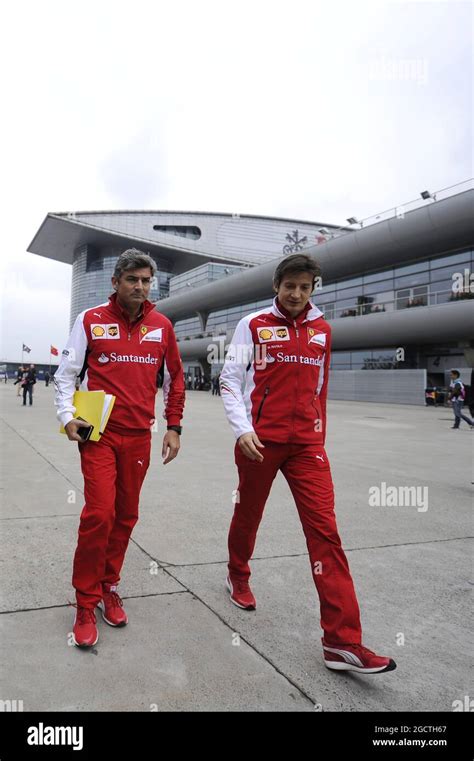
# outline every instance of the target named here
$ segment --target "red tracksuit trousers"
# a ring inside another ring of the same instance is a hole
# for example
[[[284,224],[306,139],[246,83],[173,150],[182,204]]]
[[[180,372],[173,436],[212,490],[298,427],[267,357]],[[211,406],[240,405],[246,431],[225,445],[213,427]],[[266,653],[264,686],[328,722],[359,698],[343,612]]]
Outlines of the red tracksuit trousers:
[[[238,492],[228,540],[229,554],[229,573],[246,581],[250,576],[249,561],[253,553],[258,528],[271,487],[278,470],[282,472],[294,497],[306,539],[314,582],[319,596],[322,628],[326,642],[336,645],[362,642],[359,608],[346,557],[338,534],[334,510],[334,493],[330,467],[325,450],[321,445],[279,444],[263,441],[265,448],[261,451],[264,457],[263,463],[250,460],[241,451],[239,445],[235,445],[235,460],[239,474]]]
[[[151,433],[124,436],[106,428],[99,442],[89,441],[78,445],[81,458],[81,467],[84,478],[85,504],[81,513],[77,546],[74,558],[72,583],[76,590],[77,605],[93,609],[102,598],[102,585],[107,583],[113,585],[118,584],[122,567],[130,536],[138,518],[139,495],[150,461]]]

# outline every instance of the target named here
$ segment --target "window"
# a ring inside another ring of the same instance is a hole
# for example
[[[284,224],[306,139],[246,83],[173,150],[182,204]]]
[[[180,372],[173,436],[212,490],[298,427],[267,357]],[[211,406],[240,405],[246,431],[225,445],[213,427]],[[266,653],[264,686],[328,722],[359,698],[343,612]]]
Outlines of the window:
[[[377,304],[381,304],[387,302],[393,301],[394,297],[394,291],[380,291],[371,295],[370,297],[364,297],[370,301],[365,303]],[[380,285],[384,285],[383,283]]]
[[[322,307],[321,311],[323,311],[324,317],[326,320],[330,320],[334,319],[335,313],[335,307],[334,303],[329,303],[331,304],[322,305]]]
[[[367,275],[364,275],[363,282],[365,284],[393,277],[393,270],[391,267],[390,269]]]
[[[425,272],[415,273],[402,277],[395,278],[394,285],[395,288],[403,288],[404,286],[409,287],[428,283],[430,278],[429,277],[429,271],[423,271]]]
[[[363,277],[357,277],[355,278],[351,278],[346,280],[342,280],[337,282],[336,285],[337,290],[355,286],[361,285],[363,281]]]
[[[444,290],[444,291],[432,293],[430,295],[430,305],[440,304],[441,303],[445,303],[453,300],[454,298],[452,291]]]
[[[421,262],[414,264],[397,268],[395,268],[394,273],[396,277],[418,272],[423,272],[429,270],[429,262],[425,261],[426,262]]]
[[[397,309],[401,309],[419,306],[426,306],[428,302],[428,286],[425,285],[416,287],[403,289],[398,290],[396,294],[397,302]]]
[[[201,236],[201,232],[199,228],[195,226],[183,226],[161,225],[154,225],[153,230],[164,233],[187,238],[195,239],[199,239]]]
[[[376,294],[382,292],[391,292],[393,284],[393,280],[391,279],[368,284],[363,286],[363,295],[369,295]]]
[[[346,299],[350,297],[357,297],[362,294],[362,286],[358,286],[354,287],[348,288],[341,290],[337,289],[337,297],[338,303],[340,299]]]
[[[104,257],[100,253],[100,252],[89,245],[85,246],[86,252],[86,272],[90,272],[99,271],[103,270],[104,264]]]
[[[335,294],[327,294],[325,295],[317,294],[314,296],[312,296],[311,301],[318,306],[322,308],[324,305],[333,303],[335,299]]]
[[[348,307],[355,307],[357,304],[357,297],[352,297],[354,298],[338,300],[336,303],[336,308],[338,309],[342,309]]]
[[[444,280],[448,278],[452,278],[452,274],[460,272],[464,276],[464,269],[471,269],[470,261],[464,261],[450,266],[436,269],[432,269],[430,273],[430,278],[431,282],[440,280]]]
[[[460,253],[431,260],[430,266],[432,270],[433,269],[448,265],[455,265],[466,260],[469,260],[470,256],[470,251],[465,251]]]
[[[452,292],[453,283],[453,279],[445,279],[447,280],[442,280],[432,283],[431,288],[430,287],[431,292],[448,291]]]

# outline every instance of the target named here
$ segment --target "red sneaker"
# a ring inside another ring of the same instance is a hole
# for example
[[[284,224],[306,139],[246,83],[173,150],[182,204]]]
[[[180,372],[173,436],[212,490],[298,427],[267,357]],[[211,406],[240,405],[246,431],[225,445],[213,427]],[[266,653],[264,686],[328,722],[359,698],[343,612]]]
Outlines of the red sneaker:
[[[330,646],[322,639],[323,649],[325,664],[328,668],[335,670],[346,670],[369,674],[386,672],[396,669],[396,664],[392,658],[377,655],[372,651],[362,645],[356,644],[349,644]]]
[[[256,610],[256,601],[254,596],[251,591],[248,581],[246,581],[235,579],[232,580],[229,574],[226,579],[226,586],[230,593],[230,599],[238,607],[248,610]]]
[[[103,599],[98,603],[98,607],[101,609],[103,618],[106,623],[112,626],[119,627],[125,626],[128,622],[128,618],[126,613],[123,608],[123,604],[122,600],[118,594],[116,585],[105,585],[103,591]]]
[[[77,606],[75,619],[73,629],[73,637],[75,645],[79,647],[93,647],[97,642],[99,637],[96,622],[95,610],[78,606]]]

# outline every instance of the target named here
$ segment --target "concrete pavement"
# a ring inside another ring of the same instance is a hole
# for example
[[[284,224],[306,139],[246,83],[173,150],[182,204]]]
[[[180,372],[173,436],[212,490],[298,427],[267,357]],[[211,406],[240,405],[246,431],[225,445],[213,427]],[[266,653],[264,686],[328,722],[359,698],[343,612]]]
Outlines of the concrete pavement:
[[[124,566],[120,590],[131,622],[125,629],[111,629],[98,616],[99,640],[93,651],[82,651],[71,644],[74,592],[69,584],[79,516],[84,502],[77,446],[58,434],[52,401],[53,389],[36,384],[33,407],[22,407],[11,382],[0,385],[2,473],[0,635],[2,655],[0,700],[22,700],[24,710],[102,710],[403,711],[452,711],[452,702],[472,693],[468,680],[468,593],[471,587],[469,539],[471,535],[473,434],[463,423],[460,431],[453,431],[450,409],[346,402],[328,402],[329,430],[327,444],[335,486],[339,528],[359,597],[366,645],[394,657],[399,667],[392,673],[372,677],[329,672],[324,666],[320,646],[319,612],[303,535],[288,487],[281,474],[276,478],[261,526],[252,567],[252,587],[259,603],[256,612],[241,611],[231,604],[225,589],[227,532],[233,509],[232,492],[237,486],[232,437],[219,399],[203,392],[188,392],[181,452],[175,461],[163,468],[160,456],[163,427],[153,435],[153,455],[141,498],[141,518],[135,529]],[[427,487],[428,502],[370,506],[369,489],[385,485]],[[161,391],[157,403],[157,415],[162,415]]]

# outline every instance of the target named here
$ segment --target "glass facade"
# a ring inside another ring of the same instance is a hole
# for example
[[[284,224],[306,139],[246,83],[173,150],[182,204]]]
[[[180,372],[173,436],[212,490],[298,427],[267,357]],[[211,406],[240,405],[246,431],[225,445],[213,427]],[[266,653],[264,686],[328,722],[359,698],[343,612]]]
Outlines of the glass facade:
[[[453,276],[457,273],[464,274],[464,270],[474,271],[474,251],[470,249],[444,256],[330,283],[315,291],[311,300],[323,311],[326,320],[334,319],[443,303],[460,297],[453,290]],[[269,306],[273,299],[269,293],[269,298],[212,312],[209,316],[204,332],[198,317],[177,321],[175,331],[179,340],[217,336],[235,328],[240,319],[247,314]],[[336,352],[332,353],[331,366],[335,369],[383,368],[393,366],[393,349],[383,348],[351,352]],[[474,294],[461,294],[465,296],[474,297]]]
[[[228,265],[213,263],[206,263],[186,272],[182,273],[171,278],[169,284],[169,295],[173,296],[186,290],[191,287],[198,287],[210,282],[217,280],[240,271],[245,267],[234,265]]]
[[[453,290],[453,276],[457,273],[463,274],[465,269],[472,272],[474,262],[472,250],[468,249],[448,256],[434,258],[413,264],[388,269],[360,277],[337,281],[323,286],[320,290],[315,292],[313,299],[324,312],[326,319],[335,319],[341,317],[348,317],[443,303],[460,297]]]
[[[474,297],[472,293],[453,293],[453,279],[456,274],[463,276],[465,271],[474,271],[474,251],[467,249],[409,265],[390,268],[357,277],[339,280],[325,284],[313,294],[312,299],[321,309],[328,320],[444,303],[457,298]],[[112,291],[111,280],[116,260],[121,251],[111,247],[98,250],[86,245],[75,250],[73,265],[71,310],[71,328],[77,314],[86,309],[106,301]],[[246,266],[207,263],[175,276],[169,271],[169,264],[154,257],[157,267],[150,294],[150,300],[157,301],[171,295],[184,293],[187,289],[200,286],[235,273]],[[240,319],[247,314],[269,306],[272,302],[271,287],[268,298],[212,312],[209,316],[204,331],[198,316],[178,321],[174,327],[179,341],[222,335],[235,328]],[[331,366],[335,369],[355,369],[393,366],[393,349],[383,348],[350,352],[336,352],[332,354]]]
[[[451,300],[456,297],[452,290],[454,273],[463,273],[465,269],[473,270],[474,261],[473,250],[467,250],[449,257],[435,258],[422,262],[327,284],[314,292],[313,300],[322,310],[326,319],[331,320],[341,317],[356,316],[411,307],[436,304]],[[217,335],[235,327],[241,318],[250,312],[265,308],[271,304],[272,298],[269,298],[217,311],[210,314],[204,335],[198,318],[191,318],[177,322],[175,328],[177,336],[182,339],[186,336],[190,338],[206,335]],[[185,278],[185,273],[178,277]]]

